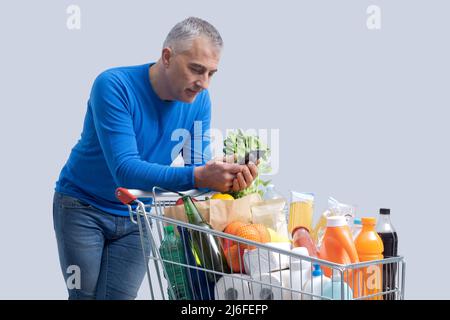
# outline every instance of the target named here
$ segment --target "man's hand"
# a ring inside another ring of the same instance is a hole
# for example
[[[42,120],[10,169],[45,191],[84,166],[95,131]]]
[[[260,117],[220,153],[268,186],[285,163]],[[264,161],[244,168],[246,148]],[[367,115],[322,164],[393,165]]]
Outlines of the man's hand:
[[[244,189],[250,186],[258,174],[258,170],[256,165],[254,163],[250,162],[246,165],[241,165],[242,169],[242,171],[237,173],[235,179],[233,180],[232,191],[236,192]]]
[[[236,174],[236,178],[233,180],[233,184],[231,190],[235,192],[242,190],[249,187],[258,175],[258,170],[257,166],[261,160],[258,159],[256,164],[249,162],[247,165],[243,164],[241,165],[242,171]],[[232,155],[225,156],[223,160],[229,163],[233,163],[237,161],[237,155],[236,154]]]
[[[251,162],[247,165],[241,165],[234,163],[228,159],[223,158],[219,160],[211,160],[204,166],[194,168],[195,186],[197,188],[208,188],[222,192],[234,191],[238,191],[249,187],[258,174],[257,166]]]
[[[217,160],[211,160],[203,166],[197,167],[194,169],[195,187],[198,188],[208,188],[222,192],[228,192],[233,185],[233,181],[236,177],[237,173],[240,173],[242,170],[241,166],[237,164],[228,163]]]

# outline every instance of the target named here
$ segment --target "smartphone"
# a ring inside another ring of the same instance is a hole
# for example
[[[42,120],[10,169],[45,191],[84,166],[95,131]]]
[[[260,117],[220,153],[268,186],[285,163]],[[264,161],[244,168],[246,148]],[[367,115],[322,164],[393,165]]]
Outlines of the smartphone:
[[[250,162],[256,163],[258,159],[259,159],[265,156],[266,155],[266,151],[264,150],[252,150],[250,151],[245,153],[245,156],[244,163],[247,164]]]

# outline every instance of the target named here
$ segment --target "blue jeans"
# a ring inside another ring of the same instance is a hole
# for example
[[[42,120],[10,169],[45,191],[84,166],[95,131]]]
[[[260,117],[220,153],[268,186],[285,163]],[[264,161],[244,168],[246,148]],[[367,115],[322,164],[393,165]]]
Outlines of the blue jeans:
[[[92,299],[113,300],[135,299],[145,274],[146,270],[138,226],[131,221],[129,216],[118,216],[106,213],[78,199],[55,192],[53,202],[53,212],[54,228],[56,236],[61,269],[68,289],[69,299]],[[145,241],[146,245],[146,254],[149,254],[149,241]]]

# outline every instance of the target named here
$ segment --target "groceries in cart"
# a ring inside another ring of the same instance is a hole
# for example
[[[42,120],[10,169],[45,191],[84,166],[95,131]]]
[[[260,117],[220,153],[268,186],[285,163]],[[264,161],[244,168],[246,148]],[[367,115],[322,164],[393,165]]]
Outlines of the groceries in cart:
[[[329,206],[313,228],[314,194],[293,191],[290,198],[288,224],[276,224],[277,219],[284,216],[283,208],[286,204],[284,199],[269,199],[259,196],[247,199],[251,194],[234,200],[212,195],[204,201],[193,202],[190,197],[182,197],[184,214],[188,223],[177,228],[185,248],[186,262],[177,262],[178,267],[183,265],[191,292],[183,296],[167,294],[169,299],[277,299],[292,300],[331,299],[398,299],[402,297],[402,280],[398,272],[404,262],[400,259],[385,262],[383,241],[375,229],[376,219],[372,217],[361,217],[361,229],[355,238],[352,233],[353,223],[356,218],[354,207],[329,198]],[[168,287],[174,292],[179,292],[176,283],[167,271]],[[177,217],[172,206],[163,208],[168,218]],[[202,215],[197,206],[208,209]],[[242,214],[235,213],[236,208],[242,209]],[[187,282],[177,281],[184,287]],[[385,222],[383,232],[387,233]],[[166,271],[170,268],[164,263]],[[232,205],[240,201],[239,206]],[[167,256],[162,259],[167,263]]]
[[[150,195],[155,199],[152,211],[128,191],[120,189],[117,194],[129,207],[131,220],[140,225],[141,242],[143,246],[149,241],[152,249],[150,255],[144,256],[149,263],[147,269],[152,299],[192,299],[196,300],[229,299],[278,299],[291,300],[330,299],[356,299],[387,300],[404,299],[405,263],[403,257],[398,256],[398,236],[391,222],[389,209],[380,209],[379,217],[357,217],[353,206],[342,204],[332,198],[326,213],[321,215],[314,227],[310,216],[314,214],[314,194],[293,192],[289,206],[289,227],[285,223],[286,233],[291,229],[292,233],[287,236],[273,229],[273,220],[260,219],[253,222],[253,207],[265,207],[267,199],[258,193],[247,195],[238,199],[212,199],[212,194],[195,196],[175,194],[171,193],[172,199],[168,200],[154,192]],[[361,219],[360,229],[352,220]],[[138,203],[135,210],[130,205],[133,201]],[[273,215],[280,215],[278,208]],[[291,202],[302,202],[300,206]],[[144,194],[140,191],[136,191],[139,196]]]

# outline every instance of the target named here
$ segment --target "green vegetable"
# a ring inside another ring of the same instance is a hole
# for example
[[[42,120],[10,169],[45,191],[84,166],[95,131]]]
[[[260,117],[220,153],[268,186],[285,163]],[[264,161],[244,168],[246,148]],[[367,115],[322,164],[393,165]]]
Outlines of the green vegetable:
[[[230,132],[224,141],[224,147],[223,151],[225,155],[231,155],[236,154],[238,160],[245,157],[245,153],[254,150],[262,150],[266,151],[265,157],[260,158],[260,162],[258,166],[258,174],[270,173],[271,168],[268,162],[268,159],[270,155],[270,150],[266,144],[260,140],[260,139],[257,135],[245,134],[240,128],[239,130]],[[252,185],[245,189],[237,192],[228,192],[236,199],[246,196],[246,195],[258,192],[262,197],[263,191],[259,188],[267,186],[270,182],[261,180],[259,176],[253,181]]]

